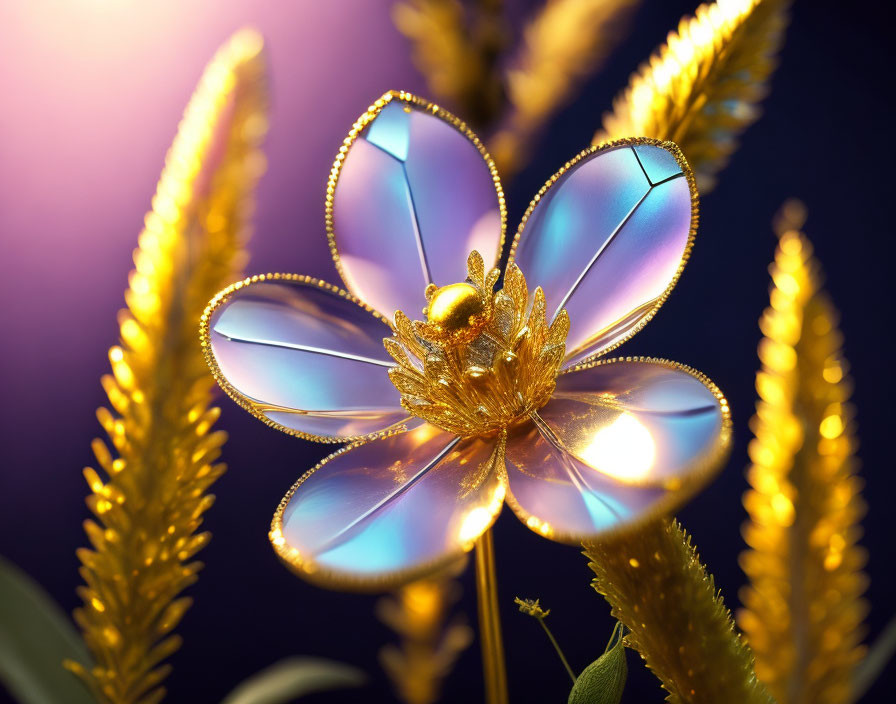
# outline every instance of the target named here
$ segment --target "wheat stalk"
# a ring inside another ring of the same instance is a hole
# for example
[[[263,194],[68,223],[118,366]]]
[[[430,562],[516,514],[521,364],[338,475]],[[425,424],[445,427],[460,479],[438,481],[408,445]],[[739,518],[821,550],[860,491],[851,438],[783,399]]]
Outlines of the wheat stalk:
[[[682,18],[677,31],[670,33],[666,42],[631,78],[628,86],[614,101],[613,110],[604,116],[602,127],[593,138],[595,144],[623,137],[642,136],[675,141],[681,147],[696,175],[699,189],[703,194],[713,187],[716,174],[724,167],[737,145],[737,138],[760,114],[758,104],[767,92],[769,79],[776,65],[776,55],[782,43],[788,16],[789,0],[720,0],[699,6],[693,17]]]
[[[835,310],[820,286],[819,267],[807,237],[800,231],[806,214],[800,203],[787,202],[775,220],[779,243],[772,268],[771,306],[763,313],[760,326],[764,335],[758,350],[762,365],[756,384],[760,396],[752,426],[755,436],[749,447],[752,463],[747,474],[751,489],[743,497],[750,519],[742,531],[750,550],[741,555],[741,565],[751,581],[741,594],[745,607],[737,617],[757,656],[757,672],[782,704],[844,704],[853,701],[851,686],[854,670],[864,651],[861,643],[867,606],[861,596],[868,582],[861,570],[867,558],[863,549],[857,546],[865,506],[860,496],[861,481],[856,475],[853,411],[848,404],[850,389]]]
[[[65,664],[86,682],[101,704],[153,704],[166,696],[161,684],[171,667],[161,663],[180,647],[180,637],[172,633],[192,601],[180,593],[196,580],[201,564],[191,559],[210,540],[209,532],[197,532],[214,497],[206,491],[225,469],[218,461],[225,433],[211,430],[220,410],[210,406],[214,384],[204,361],[197,334],[198,319],[211,295],[238,276],[247,256],[243,250],[254,187],[265,163],[258,147],[267,125],[261,37],[252,30],[235,33],[210,62],[188,106],[170,151],[140,237],[125,297],[128,307],[119,314],[121,343],[108,351],[113,373],[101,379],[112,409],[100,408],[97,415],[118,457],[98,438],[91,447],[106,478],[90,467],[83,470],[91,491],[86,501],[96,519],[85,520],[84,529],[93,547],[78,550],[84,584],[77,590],[84,604],[74,614],[96,665],[88,670],[71,661]]]
[[[773,704],[773,700],[754,674],[752,654],[735,630],[730,614],[715,586],[714,581],[702,565],[689,537],[675,520],[661,519],[615,539],[585,543],[585,553],[596,576],[593,586],[611,604],[613,616],[629,628],[626,644],[636,649],[669,693],[667,701],[673,704]]]

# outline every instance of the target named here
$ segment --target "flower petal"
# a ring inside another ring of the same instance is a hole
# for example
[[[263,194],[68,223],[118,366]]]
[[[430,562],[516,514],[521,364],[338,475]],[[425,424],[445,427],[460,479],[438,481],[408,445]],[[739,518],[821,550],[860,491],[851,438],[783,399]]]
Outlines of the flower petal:
[[[611,350],[636,333],[655,314],[673,287],[687,258],[697,225],[697,195],[692,174],[678,148],[672,143],[635,138],[584,151],[547,182],[526,213],[511,251],[511,260],[519,266],[533,286],[538,285],[544,290],[551,318],[561,308],[567,309],[572,323],[567,341],[566,367]]]
[[[471,250],[478,250],[488,266],[497,264],[503,242],[505,221],[504,198],[494,164],[477,137],[460,120],[440,108],[407,93],[390,92],[382,97],[356,122],[334,164],[328,186],[327,228],[334,259],[348,290],[390,319],[399,308],[414,318],[426,305],[424,291],[429,282],[441,286],[466,279],[466,261]]]
[[[554,397],[527,423],[515,428],[508,439],[506,457],[511,507],[534,530],[557,540],[576,541],[624,528],[675,509],[710,479],[723,460],[730,441],[730,417],[727,403],[713,383],[692,369],[668,361],[638,358],[602,361],[559,376]]]
[[[201,335],[207,359],[219,383],[232,398],[266,423],[291,434],[326,442],[346,441],[378,434],[407,420],[409,415],[401,408],[399,394],[387,376],[394,363],[383,347],[383,339],[392,335],[391,326],[344,291],[308,277],[292,275],[269,275],[250,278],[223,291],[211,302],[202,320]]]
[[[378,588],[394,585],[426,574],[461,556],[494,521],[502,506],[506,488],[499,463],[504,442],[460,438],[419,421],[415,429],[339,450],[301,478],[282,501],[272,524],[271,539],[279,555],[302,575],[328,585]]]

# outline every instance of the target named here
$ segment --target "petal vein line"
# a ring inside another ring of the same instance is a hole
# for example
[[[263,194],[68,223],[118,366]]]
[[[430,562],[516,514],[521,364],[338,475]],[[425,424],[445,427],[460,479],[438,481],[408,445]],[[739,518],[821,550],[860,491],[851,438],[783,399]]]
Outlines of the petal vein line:
[[[266,340],[252,340],[229,336],[217,333],[236,343],[250,344],[280,348],[291,349],[316,354],[328,356],[391,368],[395,366],[396,363],[343,352],[294,343]]]
[[[444,458],[460,441],[461,437],[454,437],[440,452],[404,484],[395,489],[366,511],[337,532],[317,549],[318,554],[322,554],[338,546],[341,538],[353,528],[407,491]]]

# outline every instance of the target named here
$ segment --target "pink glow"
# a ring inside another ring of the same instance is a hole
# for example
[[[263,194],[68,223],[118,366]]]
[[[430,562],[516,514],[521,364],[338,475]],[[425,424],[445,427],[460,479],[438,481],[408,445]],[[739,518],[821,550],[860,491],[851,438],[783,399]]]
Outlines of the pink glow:
[[[269,168],[260,185],[249,272],[284,270],[314,275],[339,283],[325,242],[323,209],[326,178],[333,159],[350,125],[372,100],[391,87],[419,91],[423,86],[408,62],[406,44],[391,25],[387,5],[354,0],[335,3],[199,2],[113,0],[37,0],[0,4],[0,96],[0,235],[2,239],[2,359],[5,393],[16,399],[16,408],[6,404],[4,423],[44,417],[50,408],[65,408],[56,418],[77,424],[81,437],[76,453],[97,428],[91,414],[102,398],[97,376],[106,370],[106,350],[116,339],[115,311],[121,307],[133,248],[181,114],[207,61],[232,32],[246,25],[257,27],[267,40],[272,100],[271,130],[265,146]],[[39,484],[61,469],[34,456],[31,472],[15,476],[16,485]]]

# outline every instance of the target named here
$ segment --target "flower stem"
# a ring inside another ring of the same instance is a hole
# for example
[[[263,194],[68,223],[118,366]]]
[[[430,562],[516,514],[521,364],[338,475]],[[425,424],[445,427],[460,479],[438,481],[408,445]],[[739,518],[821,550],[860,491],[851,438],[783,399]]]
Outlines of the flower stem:
[[[492,534],[490,529],[480,537],[476,545],[476,577],[481,647],[485,685],[485,704],[508,704],[508,695],[505,663],[497,596],[497,585]]]
[[[574,685],[576,681],[576,676],[568,662],[563,652],[554,636],[545,622],[544,618],[538,618],[538,620],[548,637],[569,675]]]

